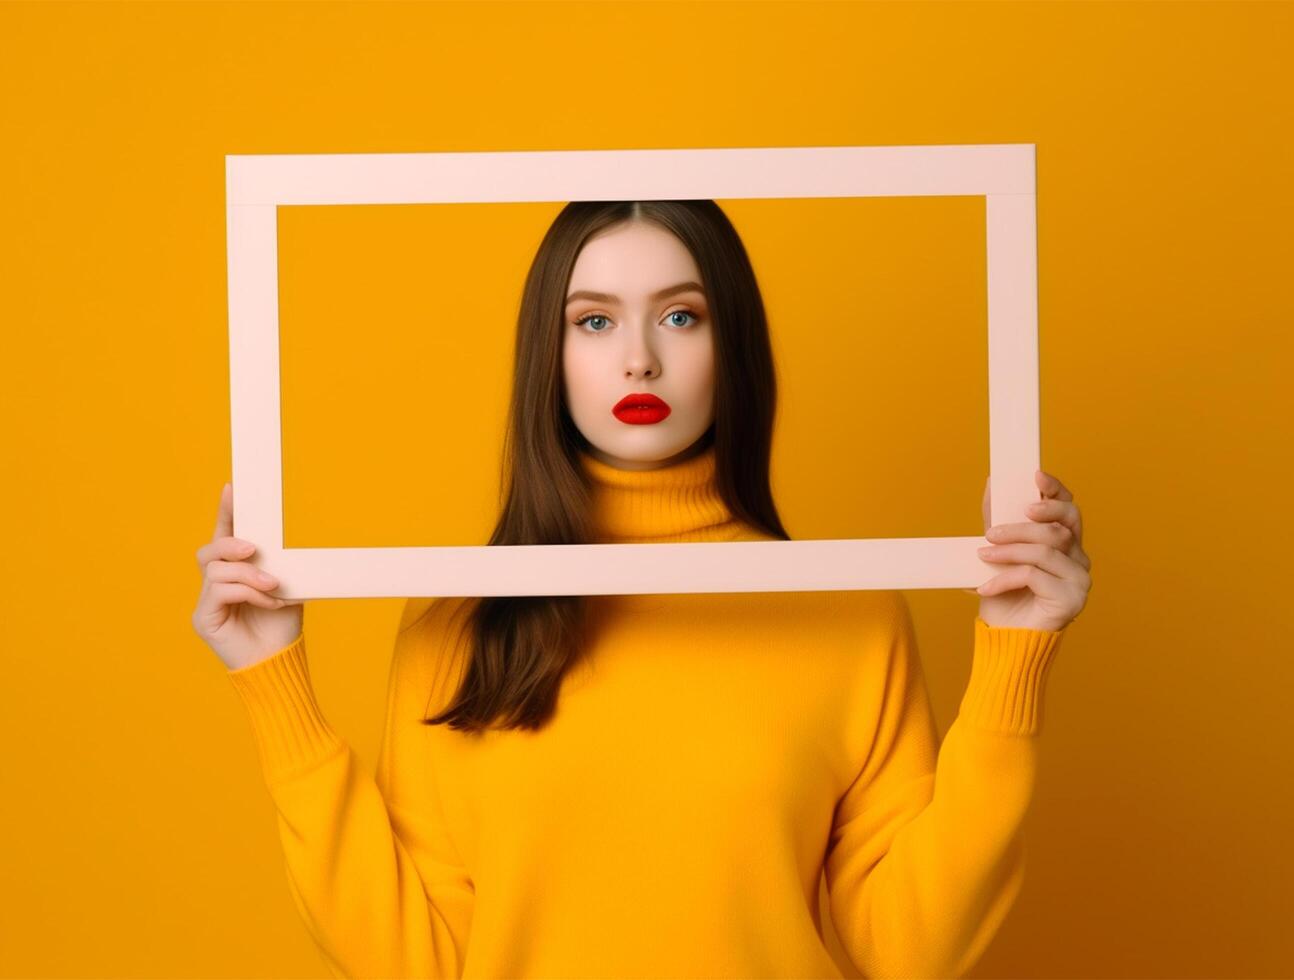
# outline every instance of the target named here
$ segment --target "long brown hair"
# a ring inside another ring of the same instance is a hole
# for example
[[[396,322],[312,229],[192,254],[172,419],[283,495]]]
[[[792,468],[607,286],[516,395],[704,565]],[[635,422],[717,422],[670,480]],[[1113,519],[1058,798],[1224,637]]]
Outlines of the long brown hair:
[[[589,510],[592,491],[577,454],[590,446],[573,422],[564,400],[562,355],[565,324],[565,296],[576,259],[589,237],[623,221],[651,221],[673,233],[690,251],[699,268],[714,330],[716,393],[715,421],[695,446],[715,448],[717,491],[736,520],[776,538],[788,540],[770,492],[769,464],[776,399],[775,373],[765,311],[754,272],[740,237],[722,209],[712,200],[571,202],[558,214],[539,246],[525,281],[516,334],[513,384],[502,464],[506,501],[488,545],[595,543]],[[475,596],[458,607],[471,634],[470,656],[454,697],[443,710],[421,722],[475,733],[490,728],[542,729],[555,712],[562,678],[585,651],[587,596]],[[438,599],[405,629],[421,621],[444,598]]]

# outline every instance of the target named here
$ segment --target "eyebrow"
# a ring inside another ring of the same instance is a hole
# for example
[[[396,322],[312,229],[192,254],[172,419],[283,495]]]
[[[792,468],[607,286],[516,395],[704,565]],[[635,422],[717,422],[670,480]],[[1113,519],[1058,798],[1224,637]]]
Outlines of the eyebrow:
[[[696,282],[688,281],[665,288],[649,296],[650,300],[657,301],[682,292],[695,291],[705,294],[703,288]],[[619,303],[619,298],[612,294],[583,290],[573,292],[566,297],[567,304],[579,299],[585,299],[608,303]]]

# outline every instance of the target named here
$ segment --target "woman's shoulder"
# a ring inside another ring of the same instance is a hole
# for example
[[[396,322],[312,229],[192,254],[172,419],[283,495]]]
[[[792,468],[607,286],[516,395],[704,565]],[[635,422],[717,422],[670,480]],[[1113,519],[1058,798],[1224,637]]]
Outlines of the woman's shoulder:
[[[402,684],[438,689],[454,681],[465,662],[463,654],[468,647],[470,625],[466,619],[472,597],[411,597],[405,601],[397,631],[394,654],[396,670],[401,677]]]
[[[429,632],[462,622],[470,611],[471,604],[475,601],[475,597],[448,596],[444,597],[411,597],[406,599],[403,607],[399,625],[399,629],[402,633],[409,630]]]

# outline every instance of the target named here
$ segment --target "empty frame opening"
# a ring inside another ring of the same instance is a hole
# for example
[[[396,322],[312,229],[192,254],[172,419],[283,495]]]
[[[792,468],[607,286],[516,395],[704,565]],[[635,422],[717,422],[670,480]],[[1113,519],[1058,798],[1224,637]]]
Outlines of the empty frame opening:
[[[500,466],[513,371],[513,346],[524,278],[539,244],[561,203],[525,203],[280,206],[277,210],[283,476],[284,548],[375,548],[485,544],[498,515]],[[783,522],[795,539],[958,536],[982,534],[979,506],[988,469],[988,423],[985,199],[981,196],[719,199],[746,244],[764,301],[777,371],[778,407],[770,478]]]

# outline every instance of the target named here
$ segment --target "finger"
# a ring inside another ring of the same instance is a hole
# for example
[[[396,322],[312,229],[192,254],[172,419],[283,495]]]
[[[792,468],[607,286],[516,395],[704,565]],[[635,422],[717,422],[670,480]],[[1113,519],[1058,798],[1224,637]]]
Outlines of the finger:
[[[1034,566],[1059,579],[1068,580],[1081,580],[1086,574],[1086,570],[1075,559],[1047,545],[1026,543],[993,546],[978,549],[978,555],[984,561],[996,564],[1003,563],[1014,563]]]
[[[220,560],[214,560],[207,565],[207,578],[213,582],[242,582],[260,589],[271,590],[279,585],[277,578],[246,562],[232,562]]]
[[[244,602],[264,608],[275,609],[282,608],[286,603],[282,600],[266,594],[251,586],[238,582],[220,582],[212,585],[210,591],[211,601],[217,605],[233,605]]]
[[[976,591],[982,596],[991,596],[1019,589],[1029,589],[1035,596],[1055,600],[1064,600],[1066,586],[1059,578],[1031,565],[1016,565],[991,578],[980,586]]]
[[[1035,565],[1014,565],[980,585],[976,591],[983,596],[993,595],[1021,588],[1027,588],[1036,596],[1058,602],[1064,602],[1077,594],[1081,596],[1085,605],[1085,598],[1091,587],[1091,577],[1085,572],[1080,572],[1077,578],[1062,578],[1051,574]]]
[[[1072,501],[1073,497],[1069,490],[1055,477],[1040,469],[1035,472],[1035,480],[1044,497],[1053,498],[1065,501]]]
[[[1048,499],[1031,503],[1026,509],[1026,516],[1035,521],[1055,521],[1068,527],[1077,542],[1081,544],[1083,531],[1081,513],[1077,505],[1070,501],[1064,501],[1057,499]]]
[[[990,487],[991,474],[986,479],[985,489],[982,500],[982,512],[985,532],[987,533],[991,523],[991,510]]]
[[[256,546],[252,543],[233,537],[223,537],[199,547],[196,553],[197,562],[200,568],[204,568],[206,564],[216,559],[235,560],[243,560],[251,556],[256,550]]]
[[[270,592],[280,584],[276,578],[246,563],[214,561],[209,567],[205,580],[208,588],[213,588],[217,585],[240,584],[264,594],[277,602],[284,602]]]
[[[213,541],[233,534],[232,523],[232,483],[226,483],[222,489],[215,528],[212,539]]]
[[[1056,521],[1036,522],[1035,521],[997,525],[989,529],[985,536],[990,543],[995,545],[1022,542],[1040,543],[1054,548],[1062,553],[1070,553],[1075,542],[1073,533],[1068,526]]]

